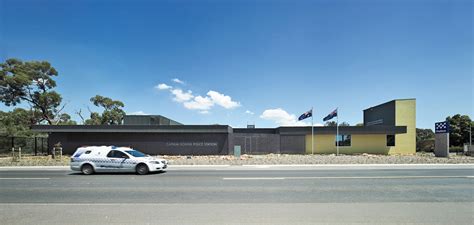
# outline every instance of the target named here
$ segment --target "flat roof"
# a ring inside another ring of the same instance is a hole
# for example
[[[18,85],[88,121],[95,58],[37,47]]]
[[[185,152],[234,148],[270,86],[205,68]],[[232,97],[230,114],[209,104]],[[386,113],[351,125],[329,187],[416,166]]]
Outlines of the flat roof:
[[[387,104],[398,101],[400,101],[415,100],[416,102],[416,98],[407,98],[403,99],[394,99],[380,104],[373,106],[370,107],[363,110],[364,111],[372,109],[376,107],[377,107]]]
[[[53,133],[122,133],[232,133],[232,128],[226,125],[33,125],[32,128],[33,131]]]
[[[233,128],[227,125],[32,125],[32,131],[55,133],[263,133],[270,134],[293,135],[302,135],[311,134],[311,126],[299,127],[258,128]],[[379,125],[375,126],[339,126],[339,134],[395,134],[406,133],[406,126],[392,126]],[[336,134],[336,126],[325,126],[323,127],[314,127],[314,134]]]
[[[339,126],[339,134],[399,134],[407,132],[407,126],[392,126],[378,125],[376,126]],[[311,134],[311,127],[279,127],[277,132],[283,135],[292,135]],[[334,134],[337,132],[337,128],[334,126],[325,126],[323,127],[314,127],[313,134]]]

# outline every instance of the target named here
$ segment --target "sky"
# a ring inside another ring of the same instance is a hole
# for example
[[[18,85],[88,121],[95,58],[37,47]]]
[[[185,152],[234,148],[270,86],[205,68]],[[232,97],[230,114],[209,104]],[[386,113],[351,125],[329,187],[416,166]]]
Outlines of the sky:
[[[227,124],[233,127],[244,127],[248,124],[254,124],[258,127],[270,127],[311,124],[311,119],[297,121],[298,116],[313,107],[314,124],[321,125],[323,117],[338,107],[339,119],[354,125],[363,121],[363,109],[395,99],[417,98],[417,128],[433,128],[434,123],[457,113],[473,116],[473,2],[465,0],[413,0],[348,0],[292,1],[278,0],[236,1],[198,0],[155,1],[137,0],[132,1],[0,0],[0,59],[47,60],[59,71],[56,91],[62,94],[65,110],[77,120],[76,111],[101,110],[93,107],[89,99],[97,94],[124,101],[126,114],[160,114],[185,124]],[[2,105],[1,110],[13,109]]]

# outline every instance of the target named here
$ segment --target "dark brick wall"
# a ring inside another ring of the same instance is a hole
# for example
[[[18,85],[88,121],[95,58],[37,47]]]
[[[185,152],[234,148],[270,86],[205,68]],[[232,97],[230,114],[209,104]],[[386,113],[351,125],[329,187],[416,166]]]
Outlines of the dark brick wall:
[[[281,151],[279,151],[283,154],[305,154],[305,136],[303,135],[281,135],[280,138],[281,147]]]
[[[364,125],[369,127],[371,122],[381,121],[383,122],[375,124],[378,125],[395,126],[395,101],[391,101],[380,105],[369,108],[363,111],[364,118]]]
[[[280,135],[276,134],[256,133],[234,133],[233,136],[234,145],[241,145],[241,154],[257,154],[276,153],[280,153]]]
[[[188,133],[123,133],[53,133],[49,135],[49,148],[51,149],[55,143],[61,142],[64,154],[71,154],[80,146],[104,145],[125,146],[129,146],[148,154],[173,155],[225,155],[229,154],[229,134],[217,133],[196,134]]]

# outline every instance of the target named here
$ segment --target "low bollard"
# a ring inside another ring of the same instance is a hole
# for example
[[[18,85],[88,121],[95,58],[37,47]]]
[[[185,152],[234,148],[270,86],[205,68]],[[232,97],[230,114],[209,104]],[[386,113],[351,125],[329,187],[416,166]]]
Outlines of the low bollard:
[[[12,151],[12,161],[15,162],[19,162],[21,159],[21,148],[20,146],[16,152],[15,153],[15,149],[13,146]]]
[[[53,159],[57,159],[55,160],[60,161],[62,158],[62,147],[54,147],[53,150]]]

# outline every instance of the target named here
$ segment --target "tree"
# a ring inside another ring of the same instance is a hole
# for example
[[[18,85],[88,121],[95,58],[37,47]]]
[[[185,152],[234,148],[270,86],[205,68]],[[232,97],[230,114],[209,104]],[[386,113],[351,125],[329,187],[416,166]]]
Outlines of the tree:
[[[71,116],[69,114],[65,113],[64,113],[62,114],[61,114],[56,122],[57,125],[76,125],[77,123],[75,121],[71,120]]]
[[[354,126],[364,126],[364,123],[358,123]]]
[[[435,150],[434,149],[434,132],[430,129],[424,129],[416,128],[416,147],[417,151],[423,151],[427,152]]]
[[[336,126],[337,124],[337,122],[335,121],[329,121],[325,123],[325,126]],[[349,126],[351,125],[347,122],[343,122],[339,123],[339,126]]]
[[[448,116],[446,119],[450,125],[450,145],[453,146],[463,146],[464,143],[468,143],[469,141],[469,135],[470,127],[472,122],[469,116],[467,115],[463,115],[457,114],[449,118]]]
[[[91,112],[90,117],[90,119],[85,120],[85,124],[88,125],[98,125],[102,124],[102,118],[99,113],[95,112]]]
[[[34,112],[30,111],[20,108],[15,108],[13,111],[7,112],[0,111],[0,134],[7,136],[30,136],[34,133],[30,129],[30,125],[36,123],[37,118]]]
[[[59,116],[61,111],[64,107],[60,107],[62,99],[59,93],[52,90],[56,87],[56,83],[53,79],[53,77],[58,75],[58,73],[54,67],[52,67],[50,63],[45,61],[34,61],[26,62],[16,59],[7,59],[4,63],[0,63],[0,101],[4,103],[7,106],[16,106],[16,105],[24,102],[30,105],[32,111],[40,113],[41,117],[38,122],[46,121],[49,125],[54,124],[55,118]]]
[[[347,122],[343,122],[338,124],[340,125],[338,126],[349,126],[351,125]]]
[[[110,99],[112,98],[105,97],[98,95],[96,95],[89,100],[96,106],[104,108],[102,115],[96,112],[91,112],[90,119],[85,120],[85,124],[92,125],[106,124],[113,125],[118,125],[122,124],[123,117],[125,116],[125,112],[123,110],[124,104],[120,101]]]

